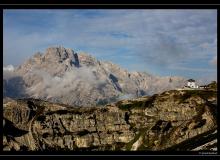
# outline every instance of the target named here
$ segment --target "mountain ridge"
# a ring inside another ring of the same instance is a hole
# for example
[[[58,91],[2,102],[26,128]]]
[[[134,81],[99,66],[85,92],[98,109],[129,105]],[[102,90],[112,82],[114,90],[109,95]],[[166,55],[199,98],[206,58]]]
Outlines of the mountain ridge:
[[[77,107],[40,100],[34,99],[20,99],[16,100],[10,99],[4,100],[3,107],[3,151],[10,151],[14,150],[19,151],[111,151],[190,151],[216,151],[217,147],[217,94],[216,90],[197,90],[193,91],[189,90],[181,91],[172,90],[150,96],[127,100],[123,100],[105,106],[81,107]]]
[[[143,73],[141,72],[130,72],[111,62],[98,60],[94,57],[85,53],[76,53],[71,49],[67,49],[63,47],[48,47],[44,53],[37,52],[34,56],[25,61],[25,62],[13,70],[20,79],[19,82],[13,81],[12,87],[6,87],[12,90],[4,93],[13,92],[13,86],[15,88],[21,84],[23,85],[24,91],[19,98],[24,97],[28,97],[39,98],[43,100],[49,100],[53,102],[63,102],[61,103],[82,106],[89,106],[104,104],[116,101],[124,97],[138,97],[146,95],[150,95],[183,86],[186,80],[182,77],[161,77]],[[172,83],[168,81],[172,78]],[[16,96],[12,97],[16,99]]]

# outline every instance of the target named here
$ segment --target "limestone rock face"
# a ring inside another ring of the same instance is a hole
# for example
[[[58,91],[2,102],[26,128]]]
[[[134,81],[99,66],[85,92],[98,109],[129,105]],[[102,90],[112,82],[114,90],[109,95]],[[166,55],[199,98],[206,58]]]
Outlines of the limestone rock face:
[[[11,71],[16,77],[11,78],[4,82],[4,96],[15,98],[35,98],[50,101],[56,103],[60,103],[78,106],[85,106],[104,105],[111,102],[115,102],[122,99],[126,99],[138,97],[145,95],[150,95],[183,86],[185,79],[180,77],[160,77],[140,72],[130,72],[113,63],[104,61],[100,61],[88,54],[84,53],[76,53],[71,49],[67,49],[63,47],[50,47],[43,53],[37,52],[34,56],[27,60],[17,68]],[[6,76],[2,78],[6,80]],[[169,80],[172,79],[172,84]]]
[[[36,151],[53,150],[61,150],[65,151],[70,150],[74,151],[83,150],[87,151],[104,150],[143,150],[147,151],[162,150],[201,150],[209,148],[215,150],[217,134],[216,105],[206,99],[217,99],[217,95],[216,91],[192,91],[167,91],[160,94],[156,94],[152,96],[147,96],[135,99],[123,100],[105,106],[95,107],[77,107],[58,104],[40,100],[32,99],[15,100],[11,99],[4,100],[3,111],[4,124],[3,133],[3,146],[4,150],[32,150]]]

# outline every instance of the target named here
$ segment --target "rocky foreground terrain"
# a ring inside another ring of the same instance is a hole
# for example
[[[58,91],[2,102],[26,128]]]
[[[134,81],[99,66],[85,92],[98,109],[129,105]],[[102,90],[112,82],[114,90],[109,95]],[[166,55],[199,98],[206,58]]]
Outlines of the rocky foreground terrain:
[[[130,72],[113,63],[105,61],[100,61],[88,54],[75,52],[71,49],[67,49],[63,47],[50,47],[43,53],[38,52],[28,59],[25,62],[14,69],[4,70],[3,79],[3,94],[5,97],[18,98],[31,98],[40,99],[56,103],[60,103],[77,106],[85,106],[104,105],[111,102],[115,102],[122,99],[126,99],[138,97],[146,95],[150,95],[184,86],[187,80],[182,77],[172,76],[162,77],[140,72]]]
[[[27,150],[30,151],[45,151],[49,150],[66,151],[101,151],[112,150],[135,151],[139,150],[150,151],[156,151],[161,150],[168,151],[172,150],[189,151],[202,150],[217,151],[217,103],[217,95],[216,90],[189,90],[181,91],[172,90],[150,96],[144,96],[139,98],[127,100],[123,100],[103,106],[91,107],[77,107],[34,99],[21,99],[15,100],[8,98],[4,98],[3,111],[4,118],[3,127],[3,151],[10,151],[14,150],[19,151]]]

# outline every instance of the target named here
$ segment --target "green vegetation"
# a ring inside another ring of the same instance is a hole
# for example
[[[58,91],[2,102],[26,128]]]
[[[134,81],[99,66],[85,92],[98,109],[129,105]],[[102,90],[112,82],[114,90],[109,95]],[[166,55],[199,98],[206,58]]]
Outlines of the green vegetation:
[[[118,107],[123,110],[128,110],[134,108],[140,108],[144,107],[144,102],[140,101],[132,101],[134,102],[130,102],[125,104],[121,103],[122,102],[117,103]]]
[[[116,96],[112,97],[103,99],[99,99],[97,102],[97,106],[104,106],[112,102],[116,102],[118,100],[119,96]]]
[[[199,90],[186,90],[188,91],[184,91],[186,92],[182,95],[175,96],[176,99],[179,99],[179,103],[182,103],[187,99],[191,97],[198,96],[205,100],[206,100],[213,97],[217,97],[217,93],[216,91],[206,90],[201,90],[203,91]]]
[[[157,96],[157,94],[154,95],[150,97],[146,100],[139,101],[137,100],[132,101],[128,101],[128,103],[123,104],[123,101],[120,101],[115,104],[121,109],[124,110],[129,110],[135,108],[142,108],[142,109],[147,107],[151,107],[154,101]]]
[[[208,84],[207,87],[213,90],[217,90],[217,82],[216,81],[212,81],[212,83]]]

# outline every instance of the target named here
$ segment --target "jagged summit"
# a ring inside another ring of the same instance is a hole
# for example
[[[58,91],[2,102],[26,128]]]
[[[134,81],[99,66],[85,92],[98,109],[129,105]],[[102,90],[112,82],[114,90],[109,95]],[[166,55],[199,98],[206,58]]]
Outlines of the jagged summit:
[[[48,72],[52,75],[55,76],[53,75],[61,74],[61,72],[65,72],[65,71],[70,69],[73,67],[79,68],[80,66],[79,57],[78,59],[78,54],[76,53],[71,49],[67,49],[61,46],[59,47],[50,47],[46,49],[44,53],[38,52],[35,53],[31,58],[27,60],[22,64],[18,67],[17,71],[22,74],[26,74],[28,72],[34,70],[32,69],[37,69],[42,70]]]
[[[73,53],[75,52],[71,49],[67,49],[63,47],[59,46],[61,47],[51,47],[46,49],[46,52],[44,56],[45,60],[51,61],[53,62],[57,62],[61,63],[67,61],[70,65],[74,64],[77,67],[79,67],[79,61],[77,53]]]
[[[64,46],[60,46],[58,47],[51,47],[47,48],[45,54],[42,56],[44,57],[46,61],[59,62],[61,63],[69,60],[69,63],[71,63],[75,65],[77,67],[81,66],[79,65],[82,64],[88,66],[93,66],[100,63],[100,61],[96,59],[96,58],[89,54],[84,52],[77,53],[72,50],[73,49],[67,48],[62,47]],[[39,54],[39,53],[40,52],[36,53]]]
[[[36,61],[40,61],[54,63],[64,63],[68,64],[73,65],[76,67],[80,67],[80,63],[87,66],[93,66],[101,62],[94,57],[87,53],[83,52],[77,53],[73,51],[73,50],[69,48],[64,48],[63,46],[59,46],[57,47],[50,47],[45,50],[45,53],[41,53],[39,52],[35,53],[33,57],[31,59],[35,60]]]
[[[76,53],[71,49],[67,49],[63,47],[50,47],[45,50],[45,53],[38,52],[34,54],[32,58],[27,61],[27,63],[35,63],[39,64],[46,63],[63,63],[71,66],[74,65],[77,67],[79,67],[79,61],[78,54]]]

